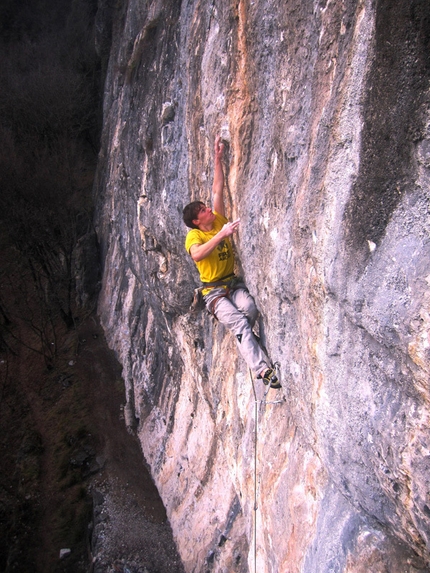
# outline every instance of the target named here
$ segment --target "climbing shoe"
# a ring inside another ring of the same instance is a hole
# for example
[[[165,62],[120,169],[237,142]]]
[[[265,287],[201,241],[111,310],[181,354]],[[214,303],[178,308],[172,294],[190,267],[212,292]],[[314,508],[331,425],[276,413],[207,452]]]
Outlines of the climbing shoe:
[[[275,372],[272,368],[268,368],[264,373],[262,377],[263,383],[266,385],[270,385],[271,388],[277,389],[281,388],[281,385],[277,377]]]

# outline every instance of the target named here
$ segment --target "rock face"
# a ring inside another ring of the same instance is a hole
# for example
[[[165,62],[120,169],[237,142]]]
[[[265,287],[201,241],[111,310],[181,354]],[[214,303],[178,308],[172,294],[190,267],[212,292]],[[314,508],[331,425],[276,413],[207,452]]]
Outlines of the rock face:
[[[130,0],[119,7],[99,7],[112,21],[99,22],[103,37],[111,41],[104,96],[104,125],[97,181],[97,229],[104,271],[98,309],[106,336],[122,364],[127,390],[127,421],[136,431],[162,498],[187,572],[329,573],[429,571],[430,537],[430,365],[430,4],[423,0],[274,1]],[[209,202],[213,170],[213,141],[217,132],[228,142],[225,160],[228,217],[242,219],[235,243],[239,268],[262,313],[261,334],[272,359],[280,364],[283,390],[269,392],[267,405],[261,404],[265,387],[252,381],[230,335],[205,312],[188,312],[198,275],[183,246],[186,230],[181,218],[182,207],[194,198]]]

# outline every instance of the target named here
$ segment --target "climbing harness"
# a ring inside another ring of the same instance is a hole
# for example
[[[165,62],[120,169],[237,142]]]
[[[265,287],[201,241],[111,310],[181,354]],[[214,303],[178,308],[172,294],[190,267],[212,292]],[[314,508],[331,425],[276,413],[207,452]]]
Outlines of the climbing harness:
[[[212,283],[202,283],[207,287],[224,287],[224,291],[217,296],[209,303],[208,308],[209,312],[216,318],[215,308],[218,301],[222,298],[229,298],[230,293],[240,288],[247,289],[241,278],[231,275],[232,279],[228,281],[220,281]]]
[[[195,313],[204,309],[206,305],[204,300],[203,291],[208,288],[211,288],[225,286],[227,292],[219,296],[227,296],[230,290],[234,290],[235,286],[243,282],[242,279],[238,278],[234,274],[230,274],[223,277],[218,281],[207,283],[201,282],[202,287],[194,288],[193,299],[190,305],[190,312]],[[213,302],[209,311],[214,317],[215,315],[212,309],[212,305],[214,309],[217,300],[218,302],[218,297]]]
[[[224,286],[232,282],[237,282],[239,279],[233,273],[222,277],[217,281],[211,282],[205,282],[201,281],[201,285],[202,284],[204,288]]]
[[[223,293],[221,293],[215,298],[211,301],[208,307],[209,310],[212,315],[216,318],[215,309],[215,307],[218,301],[223,298],[229,298],[229,296],[231,289],[227,286],[225,289]]]
[[[259,485],[257,478],[257,465],[258,443],[258,399],[253,376],[250,367],[249,372],[253,389],[255,410],[254,413],[255,418],[254,429],[254,569],[255,569],[254,573],[257,573],[257,511],[258,509]],[[263,398],[260,402],[260,412],[263,416],[267,404],[277,404],[285,402],[285,399],[281,400],[269,401],[266,399],[269,391],[271,388],[269,384],[264,393]],[[276,361],[273,366],[275,370],[276,374],[279,380],[279,374],[280,364]]]

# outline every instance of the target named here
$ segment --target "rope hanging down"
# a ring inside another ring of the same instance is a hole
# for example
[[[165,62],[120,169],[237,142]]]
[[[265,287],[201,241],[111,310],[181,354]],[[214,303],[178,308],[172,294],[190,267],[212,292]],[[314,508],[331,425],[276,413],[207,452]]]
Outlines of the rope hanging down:
[[[252,384],[254,397],[255,410],[254,417],[255,415],[254,434],[254,567],[255,573],[257,573],[257,512],[258,508],[259,482],[257,486],[257,465],[258,443],[258,400],[254,381],[251,369],[249,369],[249,372]],[[284,402],[286,400],[268,401],[266,399],[270,388],[269,384],[260,403],[260,412],[263,414],[267,404],[276,404]],[[277,361],[274,366],[278,378],[279,380],[279,364]]]

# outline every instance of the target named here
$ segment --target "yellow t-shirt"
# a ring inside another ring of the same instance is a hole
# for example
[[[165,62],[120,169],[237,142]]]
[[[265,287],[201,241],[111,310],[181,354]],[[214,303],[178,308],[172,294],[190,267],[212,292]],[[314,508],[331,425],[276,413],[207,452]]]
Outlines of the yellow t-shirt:
[[[217,281],[234,273],[234,259],[232,247],[230,240],[226,238],[205,258],[195,263],[199,272],[201,281],[206,283]],[[219,232],[228,220],[217,212],[214,212],[215,218],[213,229],[207,232],[196,229],[191,229],[187,234],[185,242],[185,247],[188,253],[192,245],[197,244],[203,244],[207,242]]]

